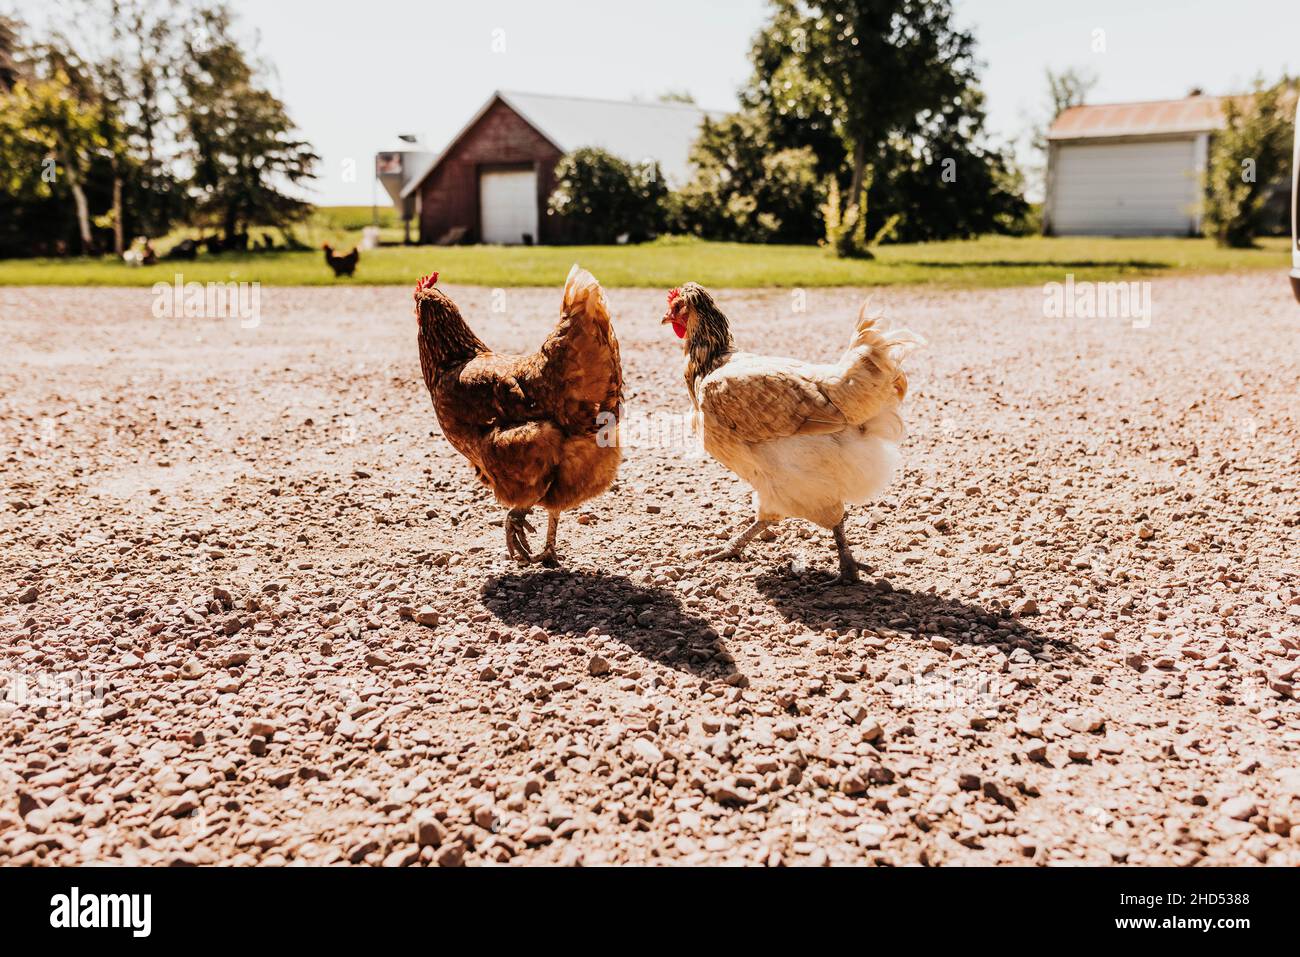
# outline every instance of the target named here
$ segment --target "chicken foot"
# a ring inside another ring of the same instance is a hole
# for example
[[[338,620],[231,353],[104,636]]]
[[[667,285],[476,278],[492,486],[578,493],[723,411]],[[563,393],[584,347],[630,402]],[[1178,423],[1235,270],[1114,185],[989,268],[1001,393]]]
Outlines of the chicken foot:
[[[522,564],[541,564],[547,567],[557,567],[559,563],[556,554],[556,537],[559,513],[549,513],[545,547],[539,554],[533,555],[525,532],[531,533],[536,531],[526,517],[530,514],[530,509],[517,508],[509,510],[505,523],[507,551],[510,557]]]
[[[532,561],[531,551],[525,531],[531,532],[535,531],[527,519],[531,509],[521,508],[516,508],[508,511],[505,523],[505,533],[508,556],[524,565]]]
[[[846,516],[832,529],[839,558],[840,573],[839,582],[843,584],[850,584],[859,582],[859,569],[869,569],[866,565],[856,560],[853,555],[845,533]]]
[[[697,557],[713,561],[739,558],[743,550],[754,537],[774,523],[758,519],[726,545],[716,549],[707,549],[697,553]]]

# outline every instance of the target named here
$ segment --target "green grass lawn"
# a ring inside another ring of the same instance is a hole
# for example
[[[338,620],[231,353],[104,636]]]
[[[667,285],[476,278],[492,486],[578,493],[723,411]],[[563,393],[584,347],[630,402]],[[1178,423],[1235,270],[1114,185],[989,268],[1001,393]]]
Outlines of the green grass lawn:
[[[1255,250],[1221,250],[1208,239],[987,237],[978,240],[884,246],[871,261],[840,260],[818,247],[746,245],[671,238],[637,246],[563,247],[384,247],[362,255],[355,279],[335,280],[318,251],[201,255],[195,262],[161,262],[153,267],[133,268],[112,259],[0,260],[0,285],[88,285],[149,286],[157,282],[173,282],[179,272],[185,281],[257,281],[267,285],[413,284],[419,276],[437,269],[444,283],[492,286],[551,286],[561,284],[571,264],[580,262],[608,286],[670,287],[691,279],[713,287],[763,287],[874,286],[923,283],[955,288],[1032,285],[1061,280],[1071,272],[1077,281],[1096,281],[1197,272],[1222,272],[1258,269],[1286,271],[1288,243],[1285,238],[1264,239]],[[306,239],[328,238],[348,249],[356,236],[350,223],[315,223]]]

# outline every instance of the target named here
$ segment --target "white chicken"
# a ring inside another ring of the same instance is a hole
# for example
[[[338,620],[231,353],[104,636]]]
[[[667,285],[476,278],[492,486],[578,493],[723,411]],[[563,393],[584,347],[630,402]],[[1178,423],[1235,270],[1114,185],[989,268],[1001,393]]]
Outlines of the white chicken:
[[[755,488],[756,520],[725,546],[706,553],[712,559],[736,558],[758,533],[785,518],[803,518],[832,531],[838,552],[841,582],[857,582],[859,564],[853,556],[844,530],[845,505],[869,502],[891,482],[899,460],[898,444],[905,434],[899,408],[908,388],[900,363],[908,349],[922,340],[905,330],[882,333],[864,305],[848,348],[835,363],[815,363],[736,352],[727,320],[705,288],[690,282],[670,292],[663,324],[671,324],[684,345],[686,383],[694,407],[693,426],[708,453]]]

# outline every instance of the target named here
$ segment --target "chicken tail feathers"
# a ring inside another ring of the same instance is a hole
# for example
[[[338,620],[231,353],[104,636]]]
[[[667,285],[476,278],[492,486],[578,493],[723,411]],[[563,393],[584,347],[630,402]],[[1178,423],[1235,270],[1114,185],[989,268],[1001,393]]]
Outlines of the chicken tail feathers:
[[[861,423],[868,421],[892,403],[901,402],[907,394],[908,380],[901,364],[906,355],[914,348],[925,344],[923,338],[907,329],[884,330],[882,326],[883,310],[873,308],[872,300],[868,299],[862,306],[851,340],[842,360],[845,375],[835,388],[834,401],[850,422]]]
[[[861,308],[849,346],[849,350],[866,347],[872,350],[883,349],[896,362],[900,361],[915,348],[923,347],[926,343],[923,337],[905,328],[881,331],[881,321],[884,317],[884,310],[880,308],[873,308],[873,297],[868,297]]]
[[[562,310],[565,316],[576,319],[584,318],[607,329],[610,324],[610,316],[602,287],[592,274],[575,263],[572,267],[566,280]]]
[[[561,317],[555,329],[541,348],[546,376],[564,384],[562,403],[555,417],[566,429],[587,430],[596,428],[596,412],[617,412],[622,397],[622,379],[618,345],[604,293],[599,283],[591,273],[575,264],[569,274],[565,285]]]

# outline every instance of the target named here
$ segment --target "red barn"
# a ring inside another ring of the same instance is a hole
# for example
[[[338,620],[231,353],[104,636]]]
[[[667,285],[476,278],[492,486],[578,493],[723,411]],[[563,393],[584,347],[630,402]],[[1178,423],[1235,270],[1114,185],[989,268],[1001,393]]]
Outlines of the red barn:
[[[415,196],[420,243],[468,241],[498,244],[564,243],[563,223],[545,213],[554,184],[554,167],[563,154],[582,147],[598,147],[630,162],[657,161],[666,179],[678,185],[690,176],[690,151],[706,112],[690,104],[622,102],[497,91],[441,153],[425,160],[426,167],[413,170],[401,192],[402,201]]]

